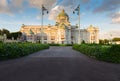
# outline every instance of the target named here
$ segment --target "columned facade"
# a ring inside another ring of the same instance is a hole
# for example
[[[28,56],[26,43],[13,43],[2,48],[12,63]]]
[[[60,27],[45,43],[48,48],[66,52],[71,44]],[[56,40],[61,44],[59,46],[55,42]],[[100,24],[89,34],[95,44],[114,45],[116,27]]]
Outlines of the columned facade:
[[[69,21],[69,16],[65,12],[63,9],[58,15],[56,18],[56,23],[55,25],[51,25],[43,26],[43,32],[41,36],[41,27],[42,26],[32,25],[22,25],[21,29],[19,30],[23,33],[24,39],[22,40],[32,42],[40,42],[42,41],[41,38],[42,35],[43,37],[43,43],[58,44],[77,44],[79,40],[80,42],[84,41],[86,43],[96,43],[100,42],[98,40],[98,34],[99,30],[98,28],[91,25],[86,29],[78,29],[78,27],[76,26],[72,26]],[[79,36],[81,37],[78,37]]]

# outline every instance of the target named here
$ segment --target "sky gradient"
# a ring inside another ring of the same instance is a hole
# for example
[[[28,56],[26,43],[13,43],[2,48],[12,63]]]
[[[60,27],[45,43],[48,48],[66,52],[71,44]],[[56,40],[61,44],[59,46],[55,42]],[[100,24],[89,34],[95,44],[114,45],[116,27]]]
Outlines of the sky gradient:
[[[49,24],[54,25],[55,23],[55,19],[58,13],[63,9],[65,9],[66,13],[69,15],[70,19],[71,25],[75,25],[78,24],[78,18],[77,14],[74,14],[72,13],[73,11],[77,6],[80,2],[80,11],[81,16],[80,21],[81,25],[81,29],[86,28],[90,25],[92,25],[100,28],[100,38],[106,38],[110,39],[111,37],[110,35],[112,34],[112,37],[116,37],[120,37],[120,0],[0,0],[0,29],[4,29],[3,28],[10,30],[11,32],[15,32],[20,30],[22,24],[29,25],[41,25],[41,6],[43,3],[45,7],[49,10],[49,14],[45,14],[44,17],[44,25],[48,25]]]

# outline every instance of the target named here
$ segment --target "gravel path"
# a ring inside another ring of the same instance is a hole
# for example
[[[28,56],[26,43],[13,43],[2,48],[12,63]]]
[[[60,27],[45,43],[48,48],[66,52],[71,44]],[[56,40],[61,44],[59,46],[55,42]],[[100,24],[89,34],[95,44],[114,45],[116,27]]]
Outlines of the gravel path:
[[[98,61],[90,58],[76,51],[72,50],[72,47],[50,47],[50,49],[45,50],[32,54],[28,56],[12,60],[2,61],[0,63],[0,81],[120,81],[120,64],[114,64]]]

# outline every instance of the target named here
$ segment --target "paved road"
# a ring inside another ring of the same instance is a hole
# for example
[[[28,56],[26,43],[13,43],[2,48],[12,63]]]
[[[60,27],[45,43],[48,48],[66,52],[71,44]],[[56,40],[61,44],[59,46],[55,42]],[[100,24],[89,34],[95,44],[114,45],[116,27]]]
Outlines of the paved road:
[[[50,49],[35,53],[25,57],[17,59],[5,61],[0,62],[0,81],[120,81],[120,64],[112,64],[98,61],[90,58],[76,51],[72,50],[72,48],[70,47],[50,47]]]

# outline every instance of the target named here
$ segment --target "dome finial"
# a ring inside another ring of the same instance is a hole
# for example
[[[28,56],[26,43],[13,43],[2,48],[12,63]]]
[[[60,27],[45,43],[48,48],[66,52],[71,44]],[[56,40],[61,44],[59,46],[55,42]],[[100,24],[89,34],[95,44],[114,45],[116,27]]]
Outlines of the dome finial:
[[[62,8],[62,12],[65,12],[64,8],[63,10]]]

